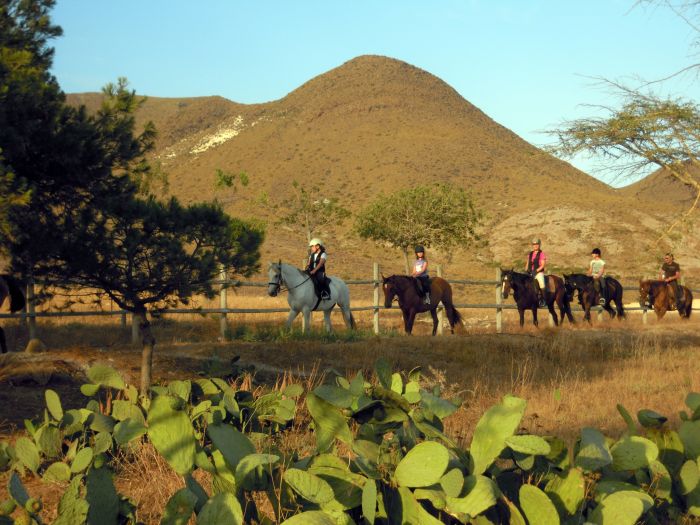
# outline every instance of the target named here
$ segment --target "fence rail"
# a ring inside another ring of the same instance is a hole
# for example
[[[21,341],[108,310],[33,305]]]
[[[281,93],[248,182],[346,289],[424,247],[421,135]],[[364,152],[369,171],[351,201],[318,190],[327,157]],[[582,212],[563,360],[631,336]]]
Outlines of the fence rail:
[[[223,271],[219,278],[211,283],[219,286],[219,308],[177,308],[164,310],[162,314],[187,314],[220,315],[220,334],[223,339],[228,329],[228,315],[245,314],[267,314],[288,312],[289,308],[228,308],[227,289],[237,287],[254,287],[265,288],[270,285],[266,282],[229,280]],[[27,306],[25,310],[16,314],[0,313],[0,319],[14,319],[27,320],[30,338],[36,337],[36,319],[41,318],[111,316],[121,316],[122,325],[126,326],[128,312],[123,310],[61,311],[36,311],[34,282],[27,285]],[[495,310],[496,331],[500,334],[503,330],[502,310],[513,310],[518,309],[514,303],[503,304],[501,293],[501,271],[497,270],[495,280],[452,279],[447,281],[453,285],[480,286],[495,287],[495,303],[455,303],[455,308],[466,309],[482,309]],[[351,311],[373,311],[373,331],[378,335],[380,331],[379,312],[388,308],[380,304],[380,289],[382,282],[380,278],[378,263],[373,263],[373,280],[345,280],[347,285],[368,285],[373,287],[372,305],[351,307]],[[642,311],[643,324],[647,324],[647,313],[650,308],[639,306],[627,306],[626,311]],[[444,310],[441,305],[438,309],[440,319],[439,332],[443,331],[443,322]],[[637,286],[623,286],[623,291],[638,291]],[[599,306],[595,306],[600,320],[604,310]],[[584,311],[576,305],[571,310],[577,312]],[[438,264],[437,275],[442,277],[442,269]],[[548,315],[550,324],[554,324],[552,318]],[[700,290],[690,290],[697,294]]]

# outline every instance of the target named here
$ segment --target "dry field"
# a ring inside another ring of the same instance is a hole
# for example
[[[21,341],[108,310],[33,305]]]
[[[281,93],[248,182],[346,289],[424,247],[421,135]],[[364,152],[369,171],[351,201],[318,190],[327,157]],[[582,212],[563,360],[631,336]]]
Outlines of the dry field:
[[[700,317],[684,323],[674,313],[658,323],[653,315],[645,326],[636,312],[626,321],[594,321],[593,328],[583,324],[552,329],[544,319],[539,330],[529,325],[520,331],[514,310],[504,312],[505,334],[495,334],[495,319],[493,310],[462,310],[466,323],[455,336],[429,337],[431,326],[427,317],[417,324],[415,337],[402,336],[398,311],[381,312],[382,336],[371,334],[371,312],[358,312],[359,332],[345,332],[339,315],[334,314],[337,337],[326,337],[320,333],[322,316],[315,313],[312,337],[302,338],[299,333],[286,334],[280,330],[285,314],[248,314],[229,317],[231,341],[219,341],[219,321],[216,316],[170,315],[153,321],[157,343],[154,368],[156,382],[228,371],[231,357],[240,356],[240,364],[255,366],[254,379],[258,388],[272,388],[279,376],[312,387],[328,377],[330,369],[351,378],[359,369],[370,375],[372,363],[382,355],[398,370],[407,371],[419,365],[424,370],[426,387],[439,383],[447,394],[464,400],[461,409],[446,422],[447,432],[467,447],[479,415],[506,393],[513,393],[529,400],[523,430],[543,435],[556,434],[573,442],[582,426],[593,426],[612,436],[621,433],[625,426],[615,407],[620,402],[632,413],[648,407],[668,416],[675,426],[687,392],[700,390]],[[88,366],[100,362],[116,367],[131,382],[138,381],[139,351],[129,344],[130,333],[115,319],[38,321],[39,334],[50,350],[41,354],[12,353],[0,359],[0,434],[12,440],[17,436],[23,419],[43,413],[43,389],[49,387],[59,392],[66,408],[85,404],[77,389]],[[117,473],[118,490],[140,502],[142,520],[157,524],[160,516],[153,512],[183,483],[147,445],[137,455],[121,458]],[[282,448],[305,451],[314,445],[301,418],[283,438]],[[43,484],[39,479],[26,479],[31,492],[44,498],[49,519],[62,488]],[[238,294],[229,300],[229,306],[241,304],[257,308],[284,306],[284,299],[261,298],[259,288],[255,295]],[[22,348],[26,341],[26,329],[21,323],[4,322],[10,348]],[[6,484],[0,478],[0,500]]]

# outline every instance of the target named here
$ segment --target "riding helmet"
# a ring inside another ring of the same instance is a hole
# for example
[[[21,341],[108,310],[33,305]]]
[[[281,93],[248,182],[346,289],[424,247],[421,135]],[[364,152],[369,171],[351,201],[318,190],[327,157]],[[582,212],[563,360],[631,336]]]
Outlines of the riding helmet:
[[[598,248],[594,248],[591,253],[592,255],[594,254],[601,255],[601,250]]]
[[[319,244],[317,245],[321,245],[323,244],[321,239],[319,238],[314,238],[309,242],[309,246],[313,246]]]
[[[535,238],[532,240],[532,244],[536,244],[541,245],[541,240],[539,238]]]
[[[416,245],[414,251],[416,253],[422,252],[425,253],[425,248],[421,245]]]

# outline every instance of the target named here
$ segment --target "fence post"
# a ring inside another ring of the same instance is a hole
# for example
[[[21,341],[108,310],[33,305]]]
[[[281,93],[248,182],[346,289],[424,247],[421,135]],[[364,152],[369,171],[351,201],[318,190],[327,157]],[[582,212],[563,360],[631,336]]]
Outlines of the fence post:
[[[501,289],[502,273],[499,267],[496,272],[496,304],[501,306],[502,302],[502,293]],[[502,315],[503,308],[497,306],[496,311],[496,332],[500,334],[503,332]]]
[[[642,312],[642,322],[645,326],[647,323],[647,312],[648,312],[647,308],[644,308]]]
[[[443,336],[444,329],[443,325],[444,317],[444,307],[442,306],[437,307],[438,313],[438,334]],[[442,278],[442,266],[437,264],[437,276]]]
[[[379,335],[379,266],[377,262],[373,262],[373,307],[374,305],[373,314],[373,330],[375,335]]]
[[[121,325],[122,329],[126,329],[127,323],[127,319],[126,312],[124,311],[122,311],[121,316]]]
[[[34,283],[33,277],[30,277],[27,284],[27,321],[29,336],[30,339],[34,339],[37,337],[36,320],[35,314],[36,312],[36,303]]]
[[[228,308],[227,303],[227,293],[228,281],[226,268],[222,266],[221,268],[219,277],[222,282],[219,291],[219,305],[220,309],[225,310]],[[228,326],[227,323],[227,315],[225,311],[220,314],[220,337],[222,341],[226,340]]]

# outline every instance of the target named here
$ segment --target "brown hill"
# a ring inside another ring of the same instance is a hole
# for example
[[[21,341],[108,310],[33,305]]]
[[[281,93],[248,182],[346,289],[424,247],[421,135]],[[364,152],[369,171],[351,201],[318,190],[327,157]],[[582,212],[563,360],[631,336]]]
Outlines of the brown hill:
[[[642,200],[648,200],[656,202],[660,202],[673,206],[677,206],[679,210],[686,209],[691,206],[696,194],[689,186],[685,185],[662,169],[658,169],[646,177],[637,182],[624,187],[617,190],[623,195]],[[696,178],[700,178],[700,169],[691,169]]]
[[[289,196],[293,179],[319,186],[327,197],[336,196],[352,211],[357,211],[380,193],[432,182],[452,182],[470,190],[489,217],[483,232],[490,245],[476,253],[432,254],[435,261],[449,264],[449,275],[492,275],[493,261],[506,264],[523,259],[530,236],[541,236],[555,266],[569,268],[585,266],[591,247],[599,245],[616,269],[626,267],[638,275],[655,265],[657,253],[642,248],[657,237],[667,207],[661,206],[658,216],[646,212],[650,195],[617,191],[535,147],[484,114],[437,77],[401,61],[379,56],[361,56],[313,79],[278,101],[252,105],[238,104],[219,97],[176,99],[149,98],[137,117],[143,121],[152,120],[160,132],[156,157],[169,177],[171,192],[185,201],[220,199],[231,214],[262,218],[269,222],[264,255],[298,261],[306,251],[301,233],[274,225],[274,212],[260,206],[255,198],[265,191],[273,202]],[[346,275],[369,275],[372,260],[379,259],[388,272],[401,271],[401,259],[396,252],[355,238],[348,223],[323,233],[339,273]],[[218,168],[233,173],[246,171],[252,183],[234,194],[216,193],[213,176]],[[100,97],[95,94],[71,95],[69,100],[96,108]],[[694,239],[676,253],[697,251]]]

